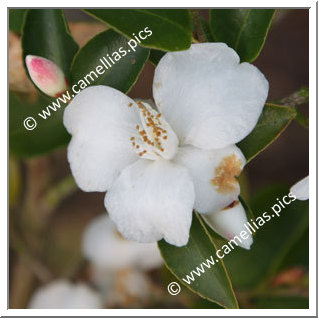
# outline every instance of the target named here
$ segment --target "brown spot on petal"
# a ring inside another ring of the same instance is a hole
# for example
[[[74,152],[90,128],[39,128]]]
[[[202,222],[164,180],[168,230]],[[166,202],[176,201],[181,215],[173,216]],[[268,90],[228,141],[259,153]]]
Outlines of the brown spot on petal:
[[[215,168],[215,177],[211,181],[212,185],[217,187],[217,191],[224,194],[235,191],[237,183],[236,177],[240,175],[242,162],[234,153],[232,155],[225,157],[221,162],[219,166]]]
[[[231,203],[222,210],[223,211],[230,209],[238,205],[239,203],[239,201],[234,201]]]

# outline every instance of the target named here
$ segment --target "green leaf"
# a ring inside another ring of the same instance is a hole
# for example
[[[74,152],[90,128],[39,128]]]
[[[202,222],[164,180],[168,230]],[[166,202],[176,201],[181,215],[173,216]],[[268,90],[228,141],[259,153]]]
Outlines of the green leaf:
[[[309,120],[308,115],[303,114],[300,106],[305,104],[309,102],[309,88],[307,87],[302,87],[302,88],[290,95],[282,99],[277,102],[279,104],[290,106],[290,107],[294,107],[297,113],[297,115],[295,119],[300,125],[307,129],[309,128]]]
[[[256,59],[260,52],[264,44],[275,10],[273,9],[212,9],[210,12],[210,20],[213,38],[217,42],[223,42],[227,44],[237,52],[240,57],[242,62],[246,61],[250,62]]]
[[[149,60],[156,66],[164,55],[165,55],[166,52],[160,51],[161,50],[156,50],[152,49],[150,52]]]
[[[309,118],[307,118],[300,110],[298,106],[296,109],[297,116],[296,114],[295,120],[303,127],[307,129],[309,129]]]
[[[211,265],[210,269],[203,267],[206,271],[199,277],[194,274],[195,281],[188,285],[182,278],[186,280],[191,271],[200,268],[201,263],[207,261],[211,256],[215,257],[216,248],[208,234],[204,224],[196,214],[194,214],[193,220],[190,232],[190,236],[188,244],[184,247],[176,247],[167,243],[162,239],[158,244],[159,248],[169,270],[184,284],[191,290],[202,297],[227,308],[237,308],[237,302],[228,276],[226,270],[222,261],[220,259],[215,265]]]
[[[23,59],[25,64],[25,58],[28,54],[44,57],[56,63],[63,71],[66,77],[69,78],[70,65],[75,54],[78,49],[78,46],[71,36],[62,10],[58,9],[30,9],[26,14],[22,37]]]
[[[270,104],[266,104],[261,115],[257,124],[253,131],[243,140],[236,145],[241,149],[247,160],[249,162],[276,139],[296,116],[295,110],[289,107],[282,106]]]
[[[309,309],[309,301],[308,297],[300,295],[283,295],[279,296],[267,295],[268,296],[263,296],[256,299],[255,302],[257,308],[266,309]]]
[[[243,196],[239,196],[239,201],[240,201],[242,205],[245,210],[246,214],[248,220],[255,219],[254,214],[252,210],[245,200],[241,197]]]
[[[63,112],[60,108],[53,116],[45,120],[38,121],[37,127],[33,130],[26,130],[23,125],[24,119],[31,116],[38,120],[38,115],[37,114],[53,101],[53,99],[49,99],[41,95],[38,96],[36,102],[29,101],[27,96],[20,95],[10,92],[9,97],[9,147],[11,152],[17,156],[22,157],[29,157],[44,154],[64,145],[69,142],[70,138],[62,122]]]
[[[289,188],[282,186],[277,186],[264,189],[256,195],[251,203],[251,207],[255,214],[255,223],[258,224],[259,229],[253,226],[256,231],[254,238],[254,242],[250,250],[245,250],[241,248],[236,248],[223,258],[226,265],[235,288],[244,289],[250,289],[263,285],[279,270],[295,244],[302,236],[305,232],[308,226],[308,201],[293,201],[282,210],[279,217],[273,213],[272,206],[278,202],[277,199],[282,200],[283,197],[289,193]],[[258,217],[264,218],[263,214],[265,211],[272,217],[261,226],[259,225],[261,221]],[[218,248],[227,241],[216,240]]]
[[[24,16],[27,10],[28,9],[9,9],[9,29],[17,33],[21,33],[22,29],[23,22]]]
[[[122,91],[123,92],[127,92],[136,81],[149,55],[149,50],[141,47],[137,47],[134,53],[127,44],[127,39],[121,35],[112,30],[108,30],[99,34],[92,39],[83,47],[77,53],[72,64],[71,71],[71,83],[76,84],[79,80],[83,81],[85,77],[91,85],[107,85]],[[96,69],[99,64],[99,74]],[[90,73],[90,77],[86,75]],[[114,65],[111,60],[115,63]]]
[[[295,243],[286,256],[283,261],[280,265],[279,270],[281,270],[296,266],[299,266],[307,268],[309,267],[309,224],[308,224],[307,228],[301,236]]]
[[[108,24],[117,31],[131,39],[135,39],[134,35],[136,35],[141,42],[140,45],[150,48],[160,49],[166,51],[176,51],[188,49],[190,47],[192,38],[190,15],[188,10],[182,9],[87,9],[84,11]],[[149,28],[145,31],[144,31],[147,27]]]

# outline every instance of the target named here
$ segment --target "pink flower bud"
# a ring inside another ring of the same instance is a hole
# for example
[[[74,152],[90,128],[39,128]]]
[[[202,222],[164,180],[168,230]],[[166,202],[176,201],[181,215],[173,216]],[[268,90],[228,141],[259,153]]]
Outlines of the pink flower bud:
[[[45,58],[37,56],[29,55],[25,58],[26,65],[30,76],[35,85],[43,92],[48,95],[52,97],[57,97],[67,90],[68,86],[68,82],[64,75],[63,71],[53,62]]]

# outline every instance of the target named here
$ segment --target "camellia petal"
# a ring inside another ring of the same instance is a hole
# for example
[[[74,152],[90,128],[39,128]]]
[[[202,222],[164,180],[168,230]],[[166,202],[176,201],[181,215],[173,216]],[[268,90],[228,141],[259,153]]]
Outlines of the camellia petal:
[[[228,207],[222,210],[203,215],[203,217],[212,229],[227,240],[232,240],[233,244],[235,244],[246,249],[249,249],[253,242],[252,236],[246,229],[244,225],[248,223],[245,211],[242,205],[239,201],[236,201]],[[246,232],[243,235],[242,231]]]
[[[169,52],[161,59],[155,71],[153,87],[153,92],[156,104],[159,110],[164,116],[177,134],[182,144],[190,144],[199,148],[208,149],[224,148],[241,140],[251,132],[257,122],[268,94],[268,82],[262,73],[255,67],[248,63],[239,63],[239,58],[235,51],[223,43],[203,43],[199,44],[193,44],[189,50],[177,52]]]
[[[64,74],[62,70],[53,62],[45,58],[31,55],[27,55],[25,59],[26,66],[28,70],[30,76],[35,85],[43,92],[49,96],[53,97],[57,97],[67,90],[68,85]]]
[[[206,213],[218,211],[224,208],[237,199],[240,192],[240,188],[237,179],[246,162],[245,158],[238,147],[232,146],[217,150],[205,150],[190,146],[180,147],[178,154],[174,159],[177,164],[185,166],[189,171],[193,180],[195,191],[195,200],[194,209],[200,213]]]
[[[124,170],[109,190],[105,198],[105,206],[111,218],[116,224],[118,229],[125,238],[141,242],[154,242],[164,238],[168,243],[180,246],[187,244],[192,217],[192,212],[194,201],[194,189],[193,184],[188,172],[185,168],[162,159],[154,161],[146,160],[141,159]]]
[[[126,240],[120,236],[116,229],[115,225],[106,213],[103,213],[92,220],[85,230],[82,243],[83,254],[98,268],[104,270],[115,270],[131,268],[146,270],[156,268],[162,264],[162,259],[156,243],[145,243],[143,244]]]
[[[290,191],[295,195],[298,200],[308,200],[309,198],[309,176],[306,177],[299,181],[291,187]]]
[[[133,150],[131,138],[136,135],[136,125],[140,124],[139,112],[134,101],[119,91],[109,87],[103,86],[93,86],[86,89],[79,94],[74,99],[66,108],[64,114],[64,124],[70,134],[72,134],[72,139],[68,147],[68,157],[73,175],[79,187],[85,191],[106,191],[114,180],[119,174],[121,170],[138,159],[137,153]]]
[[[28,309],[98,309],[102,308],[102,301],[99,295],[89,287],[87,285],[82,283],[74,284],[66,280],[61,279],[52,282],[36,290],[31,299],[29,305]]]

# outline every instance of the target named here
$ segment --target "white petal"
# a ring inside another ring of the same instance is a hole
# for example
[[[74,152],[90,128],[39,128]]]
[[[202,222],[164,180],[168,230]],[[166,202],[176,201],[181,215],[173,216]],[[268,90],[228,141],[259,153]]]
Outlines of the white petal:
[[[109,286],[107,290],[105,287],[103,292],[105,300],[107,307],[114,308],[122,307],[129,308],[134,308],[136,305],[140,307],[145,303],[149,304],[149,301],[153,300],[154,295],[152,283],[147,276],[143,273],[139,271],[130,269],[127,269],[116,272],[111,275],[114,280],[111,286]],[[100,285],[101,281],[105,279],[102,275],[97,285]]]
[[[56,280],[42,287],[38,288],[31,298],[28,308],[33,309],[98,309],[102,308],[102,302],[100,296],[94,291],[86,285],[82,283],[74,284],[71,283],[66,280]]]
[[[298,200],[308,200],[309,198],[309,176],[306,177],[299,181],[291,187],[290,191],[295,195]]]
[[[234,146],[216,150],[204,150],[190,146],[186,146],[180,148],[178,153],[174,159],[177,164],[185,166],[191,174],[195,190],[195,200],[194,209],[201,213],[205,213],[214,212],[222,209],[237,199],[240,192],[239,184],[236,179],[245,165],[246,161],[242,153],[238,147]]]
[[[245,211],[241,203],[237,201],[235,206],[231,208],[227,208],[219,211],[203,215],[203,217],[213,230],[226,239],[236,241],[233,243],[234,247],[236,242],[239,247],[240,246],[246,249],[249,249],[253,242],[252,235],[248,231],[244,225],[248,223],[246,216]],[[240,233],[244,230],[246,233],[242,235]]]
[[[66,107],[64,114],[64,125],[72,136],[68,149],[68,157],[73,175],[79,187],[86,191],[104,191],[108,189],[113,181],[118,175],[122,169],[137,160],[138,156],[133,150],[130,138],[136,134],[136,124],[140,123],[138,108],[134,101],[119,91],[109,87],[103,86],[93,86],[86,89],[76,96],[69,106]],[[134,104],[136,107],[129,107]]]
[[[156,268],[162,264],[162,258],[160,254],[156,243],[146,243],[142,244],[126,240],[119,235],[114,224],[107,214],[105,213],[91,220],[86,229],[83,236],[82,245],[83,254],[97,267],[104,270],[117,270],[127,268],[136,268],[146,270]]]
[[[167,53],[160,61],[155,71],[153,90],[154,98],[159,110],[163,114],[177,134],[182,144],[189,144],[206,149],[222,148],[238,142],[248,135],[257,123],[268,94],[268,83],[263,74],[255,67],[248,63],[239,64],[239,58],[236,52],[223,43],[204,43],[200,44],[193,44],[189,50],[185,51]]]
[[[163,238],[169,243],[178,246],[182,246],[186,244],[188,240],[192,217],[192,212],[194,201],[194,190],[192,181],[186,169],[182,167],[165,160],[148,161],[142,159],[125,169],[114,183],[106,195],[105,204],[111,218],[116,224],[118,229],[125,238],[141,242],[152,242],[157,241]]]

